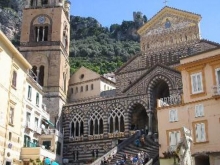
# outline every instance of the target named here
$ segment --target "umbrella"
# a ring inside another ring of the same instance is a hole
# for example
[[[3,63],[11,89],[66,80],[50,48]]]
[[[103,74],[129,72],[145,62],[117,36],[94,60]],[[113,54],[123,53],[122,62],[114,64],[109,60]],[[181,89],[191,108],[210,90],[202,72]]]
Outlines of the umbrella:
[[[50,158],[45,158],[44,160],[44,164],[46,165],[50,165],[51,163],[51,162]]]
[[[58,163],[54,161],[54,162],[51,163],[51,165],[60,165]]]

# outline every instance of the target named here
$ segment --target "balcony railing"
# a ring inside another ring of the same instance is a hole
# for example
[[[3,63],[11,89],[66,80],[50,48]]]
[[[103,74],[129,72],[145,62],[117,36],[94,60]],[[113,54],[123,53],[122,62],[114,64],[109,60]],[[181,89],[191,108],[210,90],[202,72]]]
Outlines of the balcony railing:
[[[43,134],[48,135],[55,135],[62,138],[63,136],[63,134],[59,131],[56,129],[44,129],[42,130]]]
[[[157,106],[159,109],[159,107],[163,107],[175,105],[178,105],[182,103],[182,96],[179,94],[174,94],[176,95],[172,95],[168,97],[158,99],[158,103]]]
[[[28,141],[26,142],[24,147],[39,147],[39,145],[30,141]]]
[[[216,86],[213,86],[212,88],[213,96],[220,96],[220,85]]]

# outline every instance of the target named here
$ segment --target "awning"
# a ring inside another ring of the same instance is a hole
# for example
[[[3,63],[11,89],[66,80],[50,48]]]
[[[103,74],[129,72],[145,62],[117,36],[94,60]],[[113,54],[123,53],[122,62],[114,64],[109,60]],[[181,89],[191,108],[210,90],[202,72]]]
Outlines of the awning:
[[[44,165],[50,165],[51,163],[51,162],[50,158],[45,158],[44,161]]]
[[[54,124],[50,121],[46,119],[43,120],[48,124],[49,124],[54,127]]]
[[[60,165],[58,163],[54,161],[54,163],[53,161],[51,165]]]

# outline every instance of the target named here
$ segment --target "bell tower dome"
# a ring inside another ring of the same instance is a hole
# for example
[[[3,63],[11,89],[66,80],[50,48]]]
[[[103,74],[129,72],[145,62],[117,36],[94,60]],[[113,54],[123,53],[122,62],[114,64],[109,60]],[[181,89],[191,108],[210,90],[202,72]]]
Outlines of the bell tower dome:
[[[65,0],[26,0],[26,5],[23,11],[23,17],[21,31],[20,47],[20,51],[24,56],[28,60],[32,66],[32,72],[35,76],[35,80],[42,86],[45,94],[44,101],[51,116],[51,120],[56,124],[57,129],[60,129],[61,110],[66,101],[68,82],[70,76],[69,55],[70,29],[69,18],[70,6],[70,2]]]

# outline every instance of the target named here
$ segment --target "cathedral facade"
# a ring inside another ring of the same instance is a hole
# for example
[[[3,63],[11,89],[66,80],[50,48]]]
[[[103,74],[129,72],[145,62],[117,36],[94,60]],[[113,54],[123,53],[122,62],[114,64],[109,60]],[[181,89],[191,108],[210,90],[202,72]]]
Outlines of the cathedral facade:
[[[141,52],[132,58],[115,72],[116,80],[116,88],[114,94],[107,97],[101,97],[93,99],[86,99],[83,101],[68,102],[63,108],[64,145],[63,152],[64,157],[68,159],[70,163],[79,162],[92,159],[96,155],[101,156],[112,148],[121,140],[127,139],[133,135],[135,130],[141,130],[148,129],[148,136],[157,137],[160,132],[158,132],[157,109],[157,100],[163,98],[182,93],[182,84],[181,73],[174,68],[179,65],[181,58],[188,56],[217,47],[219,44],[201,39],[199,25],[202,16],[197,14],[169,7],[165,7],[160,11],[138,30],[140,37],[140,42]]]

